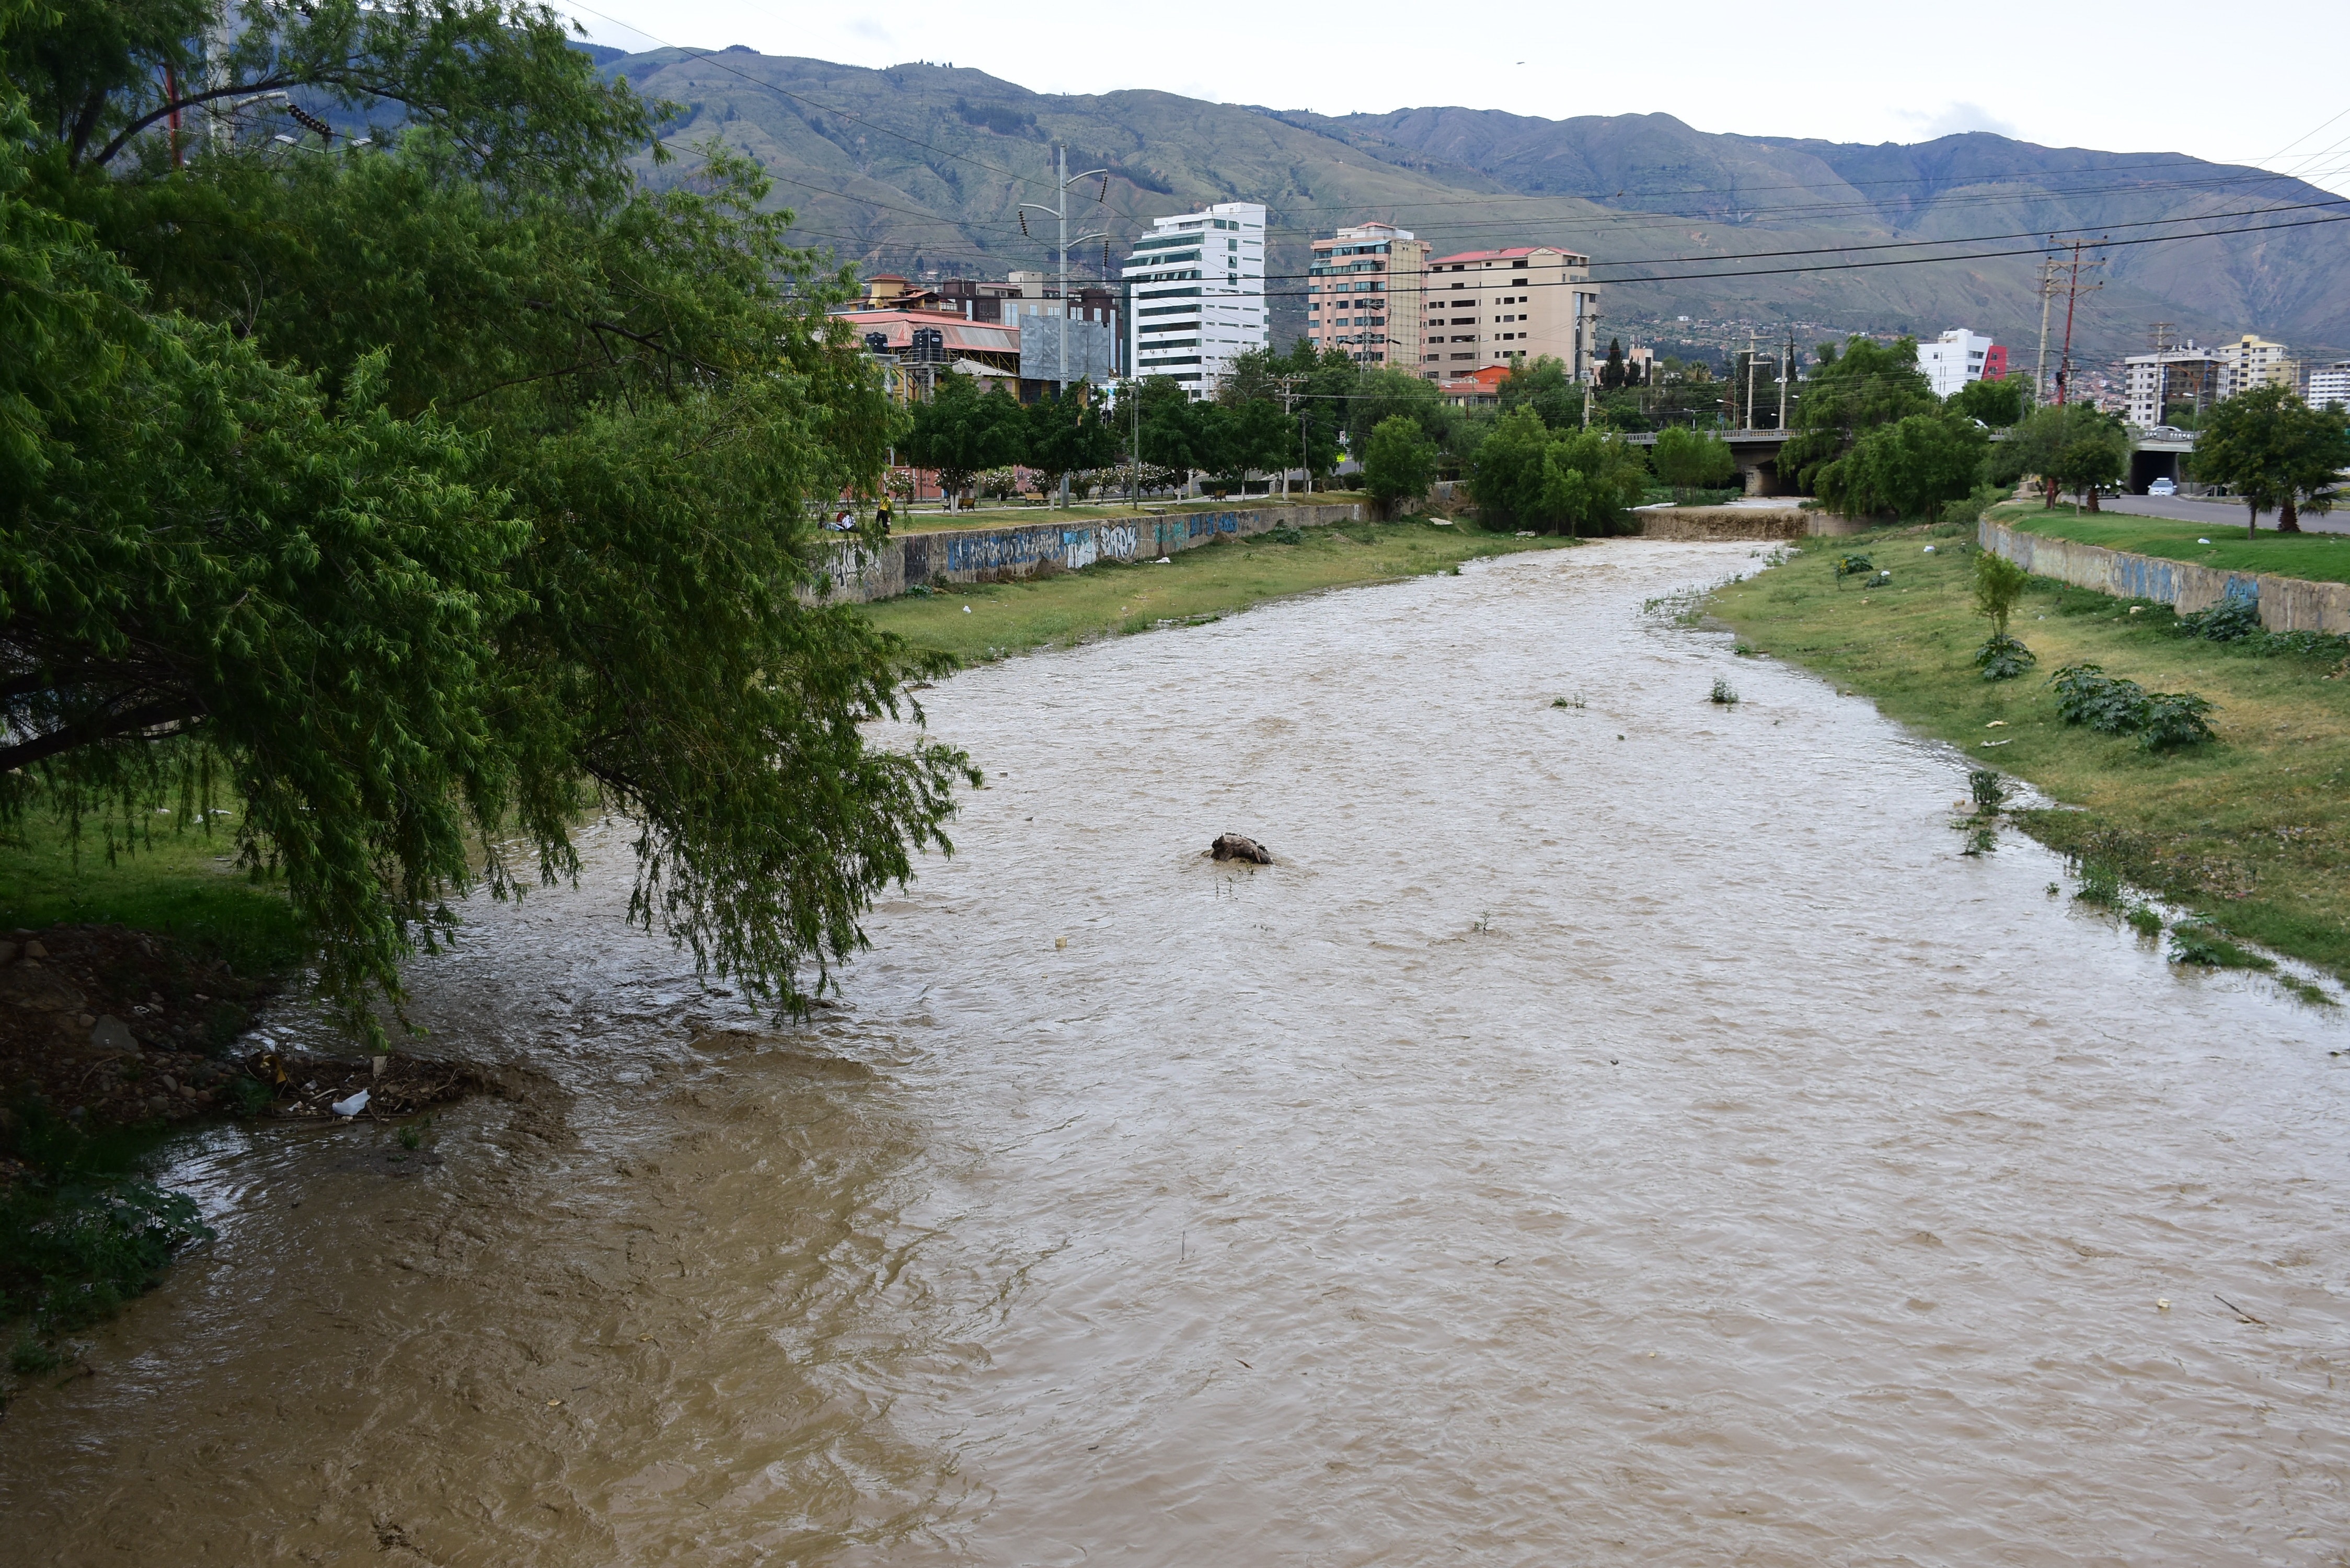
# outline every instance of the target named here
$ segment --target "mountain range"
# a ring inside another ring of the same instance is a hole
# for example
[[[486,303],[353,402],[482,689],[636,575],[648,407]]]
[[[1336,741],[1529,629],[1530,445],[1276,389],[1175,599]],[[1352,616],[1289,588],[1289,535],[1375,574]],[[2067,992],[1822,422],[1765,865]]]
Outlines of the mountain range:
[[[714,137],[764,165],[807,241],[868,270],[984,276],[1051,266],[1054,220],[1020,203],[1052,204],[1055,145],[1067,146],[1070,171],[1104,170],[1069,191],[1071,234],[1107,233],[1076,248],[1087,276],[1112,266],[1150,218],[1218,201],[1253,200],[1269,207],[1268,288],[1276,344],[1301,335],[1307,241],[1344,224],[1374,219],[1396,223],[1446,250],[1552,243],[1589,255],[1605,287],[1603,335],[1710,353],[1791,332],[1803,343],[1853,331],[1932,334],[1959,326],[1994,336],[2028,369],[2042,329],[2037,273],[2047,235],[2111,240],[2075,308],[2075,358],[2091,365],[2142,350],[2157,323],[2205,343],[2258,332],[2314,359],[2350,356],[2350,204],[2303,182],[2177,154],[2054,149],[1982,132],[1877,146],[1700,131],[1665,113],[1551,119],[1453,107],[1336,117],[1205,101],[1152,90],[1046,96],[977,70],[920,63],[877,69],[760,54],[740,46],[714,52],[591,50],[601,67],[675,107],[663,138],[681,157],[645,172],[653,179],[691,179],[691,148]],[[2066,300],[2058,296],[2051,331],[2060,337]]]

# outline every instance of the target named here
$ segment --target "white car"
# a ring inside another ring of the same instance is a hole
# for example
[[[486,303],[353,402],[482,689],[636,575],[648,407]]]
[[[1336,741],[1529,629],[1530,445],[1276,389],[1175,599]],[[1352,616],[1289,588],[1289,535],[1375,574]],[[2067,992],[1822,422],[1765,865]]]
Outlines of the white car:
[[[2176,494],[2177,487],[2175,482],[2168,477],[2155,479],[2148,487],[2148,495],[2168,497]]]

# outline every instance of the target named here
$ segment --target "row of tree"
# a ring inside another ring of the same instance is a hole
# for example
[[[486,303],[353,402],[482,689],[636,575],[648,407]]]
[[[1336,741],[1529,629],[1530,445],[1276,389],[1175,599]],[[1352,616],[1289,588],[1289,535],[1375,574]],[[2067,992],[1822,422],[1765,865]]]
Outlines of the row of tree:
[[[1885,344],[1856,337],[1842,348],[1823,344],[1814,371],[1804,382],[1777,462],[1783,481],[1850,515],[1928,518],[1952,503],[2009,490],[2026,476],[2036,480],[2049,505],[2063,493],[2077,493],[2095,512],[2101,490],[2119,484],[2128,473],[2134,441],[2120,419],[2078,402],[2027,409],[2022,382],[1974,381],[1947,400],[1937,397],[1916,363],[1913,340]],[[2253,512],[2280,509],[2282,528],[2297,530],[2297,508],[2330,506],[2340,474],[2350,466],[2350,431],[2340,410],[2307,409],[2288,389],[2270,385],[2225,400],[2210,410],[2186,469],[2190,478],[2233,491]]]

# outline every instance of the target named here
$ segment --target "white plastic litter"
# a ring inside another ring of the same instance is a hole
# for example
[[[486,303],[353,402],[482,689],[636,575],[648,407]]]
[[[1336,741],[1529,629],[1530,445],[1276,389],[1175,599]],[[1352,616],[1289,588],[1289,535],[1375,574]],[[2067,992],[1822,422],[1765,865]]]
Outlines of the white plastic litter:
[[[2199,538],[2197,542],[2203,545],[2208,545],[2212,542],[2208,538]]]
[[[962,607],[962,613],[968,614],[972,613],[970,606],[967,605]]]
[[[1936,547],[1932,545],[1929,545],[1924,547],[1923,553],[1931,554],[1936,552]]]
[[[364,1088],[352,1096],[347,1099],[331,1103],[329,1107],[333,1114],[341,1117],[354,1117],[365,1110],[370,1100],[371,1091]]]

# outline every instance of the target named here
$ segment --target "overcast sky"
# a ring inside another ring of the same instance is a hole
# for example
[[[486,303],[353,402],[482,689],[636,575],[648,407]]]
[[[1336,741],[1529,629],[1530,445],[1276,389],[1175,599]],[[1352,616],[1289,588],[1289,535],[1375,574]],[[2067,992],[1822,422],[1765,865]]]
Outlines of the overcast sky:
[[[1334,114],[1449,104],[1553,118],[1665,110],[1706,131],[1903,143],[1977,129],[2046,144],[2131,152],[2171,151],[2276,169],[2350,194],[2350,0],[1977,0],[1961,5],[1832,0],[1515,7],[1495,8],[1363,0],[1347,6],[983,4],[896,0],[886,7],[781,5],[750,0],[598,0],[597,7],[563,4],[600,42],[625,47],[733,46],[874,67],[921,59],[976,68],[1041,92],[1085,93],[1145,87],[1205,99]]]

